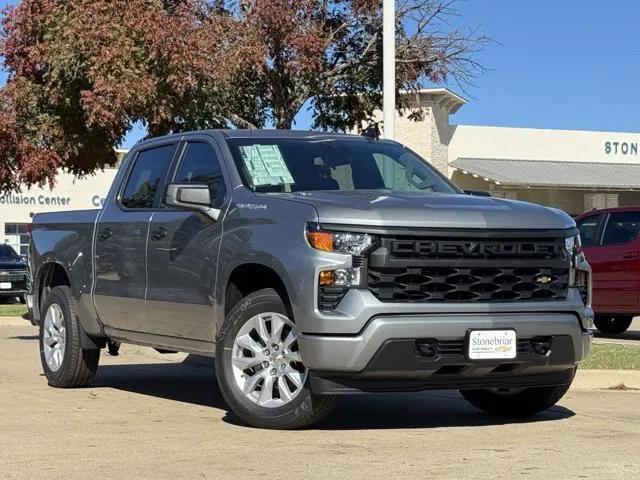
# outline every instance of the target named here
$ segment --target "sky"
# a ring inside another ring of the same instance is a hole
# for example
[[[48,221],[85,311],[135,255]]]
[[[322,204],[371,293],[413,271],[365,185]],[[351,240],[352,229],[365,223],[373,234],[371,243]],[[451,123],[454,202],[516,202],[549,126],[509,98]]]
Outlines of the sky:
[[[640,91],[637,87],[640,76],[640,38],[638,24],[640,17],[640,0],[617,0],[606,2],[599,0],[464,0],[459,3],[460,17],[454,19],[454,24],[480,28],[493,37],[496,43],[486,48],[480,56],[481,62],[491,70],[463,92],[456,84],[446,85],[470,101],[451,118],[451,123],[464,124],[541,128],[640,132]],[[144,130],[136,125],[127,137],[123,146],[129,147],[144,135]],[[308,129],[311,124],[310,112],[302,111],[296,119],[295,128]],[[0,0],[0,5],[7,4],[7,0]],[[6,76],[0,76],[1,83]]]

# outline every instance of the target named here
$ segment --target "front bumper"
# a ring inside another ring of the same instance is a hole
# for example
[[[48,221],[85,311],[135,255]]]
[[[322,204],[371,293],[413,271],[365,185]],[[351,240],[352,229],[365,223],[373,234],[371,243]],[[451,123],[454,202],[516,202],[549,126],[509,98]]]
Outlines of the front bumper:
[[[347,393],[357,391],[396,391],[432,388],[481,388],[511,386],[556,385],[571,382],[577,364],[589,354],[593,335],[591,331],[584,328],[580,316],[574,313],[506,313],[484,314],[457,314],[385,315],[372,318],[358,334],[345,336],[302,334],[299,340],[300,350],[306,366],[311,370],[312,387],[316,393]],[[472,361],[465,356],[464,340],[469,329],[508,329],[514,328],[520,343],[517,357],[513,360]],[[422,341],[435,341],[447,346],[441,352],[427,358],[418,347]],[[548,351],[539,354],[534,351],[532,342],[541,339],[550,345]]]
[[[460,314],[450,315],[436,314],[414,315],[393,315],[374,317],[359,334],[350,336],[301,334],[299,341],[300,349],[306,366],[311,370],[344,371],[358,372],[364,370],[374,356],[387,340],[432,338],[445,341],[462,340],[469,329],[515,329],[517,338],[531,338],[539,336],[569,336],[574,353],[573,364],[580,361],[589,353],[591,334],[583,330],[577,316],[570,313],[526,314],[522,313],[506,314]]]

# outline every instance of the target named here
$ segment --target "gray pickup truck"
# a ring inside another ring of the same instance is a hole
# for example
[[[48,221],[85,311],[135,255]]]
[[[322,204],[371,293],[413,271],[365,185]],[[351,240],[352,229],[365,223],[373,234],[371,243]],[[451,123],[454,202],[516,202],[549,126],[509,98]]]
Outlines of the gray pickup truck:
[[[169,135],[137,144],[127,156],[101,209],[39,214],[33,220],[29,260],[32,283],[33,322],[40,325],[40,347],[43,369],[51,387],[74,387],[89,384],[96,373],[101,349],[111,342],[127,342],[167,350],[215,356],[217,383],[232,412],[251,425],[270,428],[293,428],[308,425],[326,416],[343,394],[456,388],[473,405],[492,414],[529,415],[553,406],[569,388],[578,364],[589,352],[592,338],[591,279],[573,219],[560,211],[526,203],[465,194],[409,149],[395,142],[356,136],[306,132],[222,130]]]

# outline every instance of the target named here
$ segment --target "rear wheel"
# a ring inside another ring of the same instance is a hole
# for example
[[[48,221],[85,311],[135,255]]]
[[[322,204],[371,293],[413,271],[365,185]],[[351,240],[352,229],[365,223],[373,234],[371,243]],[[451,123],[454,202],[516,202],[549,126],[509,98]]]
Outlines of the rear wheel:
[[[535,414],[550,408],[558,402],[570,388],[570,384],[566,385],[524,388],[518,389],[502,389],[460,390],[461,395],[474,406],[492,415],[507,416],[526,416]]]
[[[216,361],[216,373],[221,392],[232,411],[245,422],[256,427],[279,429],[299,428],[313,424],[328,415],[337,403],[337,397],[314,395],[309,389],[308,373],[298,348],[298,331],[281,298],[274,289],[263,289],[247,296],[233,307],[218,334]]]
[[[601,332],[605,334],[620,334],[625,332],[631,324],[633,317],[624,315],[596,315],[594,321],[596,328]]]
[[[59,286],[50,290],[42,306],[39,337],[42,366],[49,385],[60,388],[77,387],[88,385],[96,374],[100,353],[98,349],[86,350],[82,348],[80,327],[76,313],[75,302],[68,286]]]

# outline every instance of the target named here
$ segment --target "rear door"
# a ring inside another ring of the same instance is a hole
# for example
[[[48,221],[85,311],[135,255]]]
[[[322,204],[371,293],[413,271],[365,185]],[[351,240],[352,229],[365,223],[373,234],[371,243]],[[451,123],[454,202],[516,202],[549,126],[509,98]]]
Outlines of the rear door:
[[[211,341],[215,321],[213,309],[218,250],[221,242],[223,217],[227,202],[227,188],[221,166],[219,150],[214,141],[207,136],[199,136],[183,143],[169,182],[206,184],[210,189],[213,207],[221,209],[223,214],[216,220],[201,212],[186,209],[162,208],[152,216],[148,247],[148,280],[147,309],[148,325],[152,332],[157,334],[199,340]]]
[[[600,237],[594,245],[585,248],[586,256],[593,269],[593,277],[594,295],[593,302],[594,310],[598,313],[611,313],[622,312],[636,307],[640,299],[640,264],[639,260],[640,250],[640,212],[614,212],[603,216],[601,220]],[[583,224],[580,230],[584,230]]]
[[[95,246],[95,277],[94,298],[101,321],[106,325],[115,328],[134,331],[145,331],[145,297],[147,285],[146,258],[146,246],[150,220],[154,210],[158,206],[160,188],[164,182],[170,165],[177,148],[177,142],[158,145],[132,153],[134,157],[126,173],[120,189],[105,204],[98,220]]]

